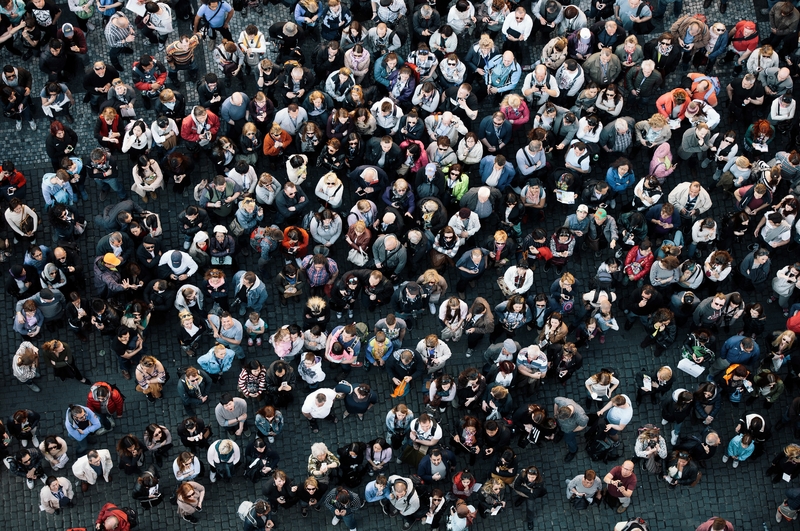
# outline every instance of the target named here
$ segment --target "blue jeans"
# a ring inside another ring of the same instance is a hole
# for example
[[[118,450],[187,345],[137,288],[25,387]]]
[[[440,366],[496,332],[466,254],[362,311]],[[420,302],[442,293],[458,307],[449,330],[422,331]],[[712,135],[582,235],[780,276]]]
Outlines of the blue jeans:
[[[128,199],[128,195],[127,191],[123,186],[119,178],[117,177],[112,177],[110,178],[100,179],[96,179],[100,186],[101,191],[106,191],[110,189],[117,193],[121,201]]]
[[[569,453],[577,453],[578,449],[577,442],[577,436],[575,432],[571,432],[567,433],[564,433],[564,441],[566,442]]]
[[[675,0],[671,1],[667,0],[659,0],[659,4],[653,15],[655,17],[663,17],[667,9],[667,5],[671,3],[673,4],[673,13],[676,17],[680,15],[683,5],[683,0]]]

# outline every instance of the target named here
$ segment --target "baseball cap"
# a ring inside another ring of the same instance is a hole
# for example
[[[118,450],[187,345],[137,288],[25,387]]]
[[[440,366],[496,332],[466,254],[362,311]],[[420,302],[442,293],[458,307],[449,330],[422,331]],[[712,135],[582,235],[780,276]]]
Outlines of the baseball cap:
[[[61,27],[64,37],[69,38],[71,38],[74,34],[74,29],[73,25],[69,23],[66,23]]]
[[[121,260],[115,255],[112,253],[107,253],[103,256],[103,260],[105,264],[115,267],[121,264]]]
[[[587,205],[583,204],[580,204],[577,209],[578,212],[584,212],[588,213],[589,211]]]
[[[595,217],[596,217],[600,219],[604,219],[607,217],[607,213],[605,209],[599,208],[598,208],[595,213]]]
[[[579,33],[580,38],[585,40],[586,39],[590,39],[591,35],[591,31],[587,28],[582,28]]]
[[[45,288],[40,291],[40,298],[44,300],[50,300],[54,299],[54,295],[51,289],[47,288]]]
[[[516,346],[513,340],[509,339],[506,339],[503,343],[503,349],[512,354],[516,352],[517,350]]]
[[[171,254],[171,261],[172,265],[176,267],[181,265],[183,259],[182,255],[180,251],[174,250]]]
[[[425,167],[425,173],[427,176],[431,176],[435,175],[437,167],[436,164],[432,163],[428,163]]]

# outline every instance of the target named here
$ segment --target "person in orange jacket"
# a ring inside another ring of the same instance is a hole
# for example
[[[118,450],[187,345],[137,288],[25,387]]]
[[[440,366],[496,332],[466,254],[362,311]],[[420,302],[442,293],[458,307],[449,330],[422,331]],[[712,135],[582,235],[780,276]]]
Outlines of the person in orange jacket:
[[[279,167],[282,162],[283,158],[292,142],[292,138],[290,134],[284,130],[277,123],[273,123],[269,132],[265,137],[263,143],[263,153],[268,159],[271,167]]]
[[[121,418],[124,410],[124,397],[116,387],[104,382],[97,382],[90,387],[87,399],[87,407],[97,414],[100,419],[103,433],[111,430],[116,426],[111,416],[114,415],[118,418]]]

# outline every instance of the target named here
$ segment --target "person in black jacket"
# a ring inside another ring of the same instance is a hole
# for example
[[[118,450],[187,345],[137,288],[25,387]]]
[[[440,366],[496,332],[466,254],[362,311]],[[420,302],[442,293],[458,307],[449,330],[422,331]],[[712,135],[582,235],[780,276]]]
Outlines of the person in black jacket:
[[[288,509],[298,502],[297,497],[298,486],[292,484],[291,478],[288,477],[284,471],[276,469],[270,478],[266,481],[262,490],[263,495],[268,499],[275,512],[279,508]]]
[[[294,400],[292,392],[295,386],[296,378],[296,374],[294,369],[289,364],[282,360],[276,360],[271,363],[266,373],[266,391],[268,398],[268,403],[273,405],[277,408],[284,408]]]
[[[143,510],[148,510],[159,505],[163,498],[159,486],[160,474],[155,466],[151,465],[136,481],[133,488],[132,497],[139,501]]]
[[[409,390],[413,383],[422,379],[427,370],[427,366],[421,355],[414,350],[404,349],[397,349],[393,353],[386,362],[387,374],[391,380],[394,386],[398,386],[404,380],[406,383],[406,391],[403,395],[408,394]]]
[[[177,433],[181,440],[181,443],[193,453],[206,450],[209,446],[209,442],[213,434],[211,428],[206,426],[204,422],[200,417],[192,416],[183,420],[177,429]],[[206,380],[210,382],[210,377]]]
[[[182,120],[186,115],[186,100],[184,95],[180,92],[176,90],[165,88],[159,95],[158,99],[156,99],[154,107],[156,116],[163,116],[177,120]]]
[[[183,375],[179,379],[177,388],[187,414],[194,415],[195,407],[200,406],[208,401],[208,396],[212,386],[212,380],[210,375],[204,370],[189,366],[185,371]]]
[[[648,319],[648,325],[646,326],[647,334],[644,339],[640,344],[640,348],[644,349],[654,344],[654,357],[660,357],[675,340],[677,333],[677,329],[673,313],[670,309],[661,308],[651,314]]]
[[[245,474],[255,485],[262,479],[271,477],[278,466],[280,458],[278,453],[268,448],[267,443],[262,437],[258,437],[245,448],[245,458],[244,462],[247,467]],[[269,497],[272,504],[276,507],[277,499],[274,503],[267,491],[266,484],[264,494]]]
[[[132,475],[141,472],[141,468],[144,463],[146,448],[135,435],[129,434],[122,437],[117,443],[116,448],[119,459],[118,467],[128,475]]]
[[[679,438],[678,443],[674,448],[676,450],[686,450],[692,458],[693,462],[697,463],[700,467],[705,468],[705,461],[712,459],[721,443],[720,438],[716,431],[710,428],[706,428],[700,435],[690,435]]]
[[[40,419],[40,415],[34,411],[27,409],[22,409],[15,412],[8,420],[6,424],[7,429],[11,436],[17,439],[23,447],[27,447],[31,441],[36,448],[40,445],[36,435]]]
[[[228,95],[223,85],[218,82],[218,76],[214,73],[208,73],[202,79],[198,81],[196,86],[199,100],[199,105],[219,116],[222,103],[227,99]]]
[[[396,171],[403,162],[403,154],[398,145],[394,142],[390,136],[384,136],[380,138],[374,137],[367,141],[364,157],[364,163],[370,165],[378,167],[384,170],[392,182],[396,179],[397,175]]]
[[[319,512],[324,497],[329,484],[319,482],[313,477],[308,477],[296,492],[299,503],[300,501],[302,517],[308,517],[308,507],[312,507]]]
[[[342,319],[342,315],[345,310],[348,314],[348,318],[353,319],[353,311],[357,298],[360,285],[359,278],[351,271],[336,279],[331,290],[330,299],[330,306],[336,313],[337,319]]]
[[[173,308],[177,292],[168,281],[161,279],[156,279],[149,282],[144,290],[144,299],[150,306],[154,316],[159,318],[160,323],[162,318],[166,317],[168,312]]]
[[[17,300],[26,299],[38,293],[42,288],[38,272],[32,265],[14,265],[9,269],[5,284],[6,292],[13,296]]]
[[[636,403],[640,404],[644,397],[649,395],[652,404],[656,404],[662,402],[665,396],[672,388],[674,381],[672,369],[668,366],[663,366],[655,371],[649,372],[642,368],[636,380],[637,387]],[[650,381],[649,386],[645,385],[645,380]]]
[[[361,483],[363,478],[367,471],[367,467],[365,464],[366,443],[362,442],[353,442],[337,450],[340,462],[339,468],[341,471],[341,480],[344,485],[351,488],[357,488]]]
[[[649,316],[656,311],[664,307],[665,303],[663,296],[649,284],[645,284],[640,288],[635,289],[624,302],[623,307],[626,317],[626,322],[624,326],[626,331],[631,329],[637,319],[646,327],[650,327]]]
[[[394,292],[392,283],[379,270],[365,269],[358,269],[348,272],[358,279],[361,295],[361,304],[367,306],[370,311],[374,311],[379,307],[389,303]]]

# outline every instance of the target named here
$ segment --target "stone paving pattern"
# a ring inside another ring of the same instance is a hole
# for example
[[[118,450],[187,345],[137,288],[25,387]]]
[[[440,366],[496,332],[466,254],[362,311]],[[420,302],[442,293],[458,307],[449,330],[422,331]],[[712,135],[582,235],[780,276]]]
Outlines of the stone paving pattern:
[[[776,505],[782,498],[786,485],[772,485],[762,473],[769,461],[790,439],[792,430],[783,430],[767,442],[767,455],[733,470],[716,459],[697,487],[669,489],[660,478],[637,471],[640,480],[626,517],[641,516],[656,530],[691,530],[712,515],[723,516],[745,531],[760,529],[765,520],[771,528]],[[63,328],[55,335],[71,344],[87,377],[118,384],[127,397],[126,412],[114,431],[100,437],[98,447],[112,449],[119,438],[129,432],[141,437],[144,427],[155,420],[174,430],[185,413],[174,389],[176,368],[190,362],[182,357],[173,335],[178,325],[176,317],[166,322],[153,323],[147,346],[173,374],[163,400],[153,405],[133,389],[134,384],[121,378],[107,340],[95,333],[84,346]],[[388,382],[379,369],[366,373],[357,368],[350,380],[370,382],[380,393],[382,399],[361,423],[354,416],[334,425],[322,422],[320,433],[313,436],[298,411],[306,391],[298,390],[294,405],[283,411],[288,425],[273,447],[281,456],[281,466],[296,482],[302,482],[311,443],[322,440],[333,450],[355,440],[367,441],[384,434],[383,417],[398,400],[391,398]],[[55,517],[38,511],[39,482],[31,491],[17,478],[0,472],[0,512],[8,529],[61,529],[92,526],[100,507],[107,502],[138,507],[131,495],[134,479],[114,469],[113,482],[76,495],[76,506]],[[520,465],[536,465],[542,470],[549,493],[540,504],[536,528],[610,530],[621,517],[603,507],[573,513],[563,496],[563,481],[591,467],[602,477],[614,464],[591,463],[582,448],[576,460],[563,464],[564,443],[520,450]],[[42,413],[39,439],[50,433],[67,437],[62,423],[67,404],[85,404],[87,387],[73,381],[60,382],[45,368],[39,384],[44,390],[36,395],[13,379],[9,362],[20,341],[10,327],[13,301],[4,293],[3,326],[0,335],[7,359],[0,367],[6,386],[0,387],[0,413],[6,417],[22,406]],[[638,326],[629,332],[608,332],[607,341],[584,352],[584,366],[562,391],[549,380],[535,400],[549,410],[555,395],[584,398],[583,380],[607,364],[619,368],[620,392],[635,396],[634,374],[643,367],[652,368],[667,362],[675,368],[679,353],[675,345],[658,361],[636,347],[644,333]],[[39,187],[42,174],[51,170],[43,149],[47,122],[38,111],[39,130],[16,132],[11,121],[0,122],[5,140],[1,158],[13,159],[29,180],[28,203],[44,213]],[[210,484],[206,476],[207,497],[196,530],[242,528],[235,512],[240,501],[257,497],[261,488],[240,477],[229,484]],[[180,197],[166,190],[146,208],[157,209],[165,226],[165,248],[177,248],[182,240],[168,228],[182,209],[193,201],[188,191]],[[766,2],[733,1],[725,15],[719,14],[717,1],[706,13],[709,23],[722,19],[730,28],[736,21],[757,16],[762,36],[768,32],[767,18],[756,13]],[[86,157],[96,144],[91,134],[95,118],[82,101],[80,77],[69,80],[79,106],[74,126],[80,137],[77,153]],[[140,512],[140,530],[191,529],[167,502],[150,512]],[[275,516],[280,529],[330,529],[331,514],[312,512],[305,520],[296,508]],[[523,508],[503,510],[498,517],[476,521],[476,528],[517,530],[525,528]],[[359,530],[366,531],[401,527],[402,520],[386,518],[377,506],[368,506],[358,513]],[[627,455],[632,455],[635,428],[660,419],[657,407],[647,404],[635,408],[634,420],[623,435]],[[282,308],[271,303],[263,316],[271,332],[284,323],[301,322],[300,305]],[[726,443],[743,408],[737,409],[726,403],[714,425]],[[468,302],[480,294],[494,304],[502,300],[492,274],[485,275],[478,288],[468,290]],[[263,15],[250,14],[247,20],[256,22],[263,31],[276,20],[289,20],[287,7],[267,7]],[[464,339],[454,349],[447,371],[454,375],[481,358],[464,356]],[[578,278],[589,279],[598,262],[585,252],[582,261],[569,264]],[[102,235],[91,225],[82,247],[83,264],[89,271],[94,244]],[[107,59],[105,39],[99,29],[89,35],[90,56]],[[172,491],[176,485],[169,464],[181,449],[179,440],[162,469],[162,489]],[[96,186],[89,184],[90,199],[77,207],[88,216],[103,209]],[[732,208],[731,200],[713,190],[713,214],[718,218]],[[784,319],[775,305],[767,306],[768,331],[783,328]],[[535,272],[535,291],[545,291],[557,274],[540,269]],[[414,344],[422,335],[441,330],[438,321],[429,317],[414,333]],[[266,345],[247,353],[268,365],[276,357]],[[357,308],[356,319],[371,325],[385,314]],[[123,56],[123,61],[157,49],[138,36],[134,56]],[[404,400],[418,415],[423,409],[419,389]],[[774,424],[790,398],[786,395],[767,413]],[[551,230],[563,221],[567,209],[558,208],[545,225]],[[34,94],[42,87],[43,75],[33,60],[27,66],[35,76]],[[685,1],[683,14],[703,12],[700,0]],[[214,395],[234,390],[236,368]],[[214,399],[197,413],[213,425]],[[693,388],[697,383],[676,369],[677,385]],[[183,87],[189,110],[198,97],[190,84]],[[685,164],[667,184],[690,179]],[[475,468],[479,481],[485,479],[489,464],[479,462]],[[730,69],[718,66],[723,88],[731,78]],[[391,464],[390,473],[410,474],[408,466]],[[244,23],[238,13],[231,23],[235,37]],[[209,71],[216,71],[204,45],[200,50]],[[524,331],[517,338],[523,346],[531,343],[533,335]],[[332,255],[344,265],[345,252],[340,247]],[[642,155],[633,166],[638,173],[647,164]],[[64,11],[62,22],[73,19],[64,2],[59,4]],[[532,57],[539,57],[540,43],[528,47]],[[512,153],[525,142],[522,133],[518,133]],[[789,259],[784,255],[774,261],[776,271]],[[663,22],[667,28],[674,19],[670,8]],[[448,410],[446,424],[456,420],[456,413]],[[671,75],[668,86],[676,86],[679,74]],[[130,175],[128,160],[124,160],[122,175]],[[450,270],[447,277],[454,293],[455,278]],[[2,51],[3,62],[19,63]],[[248,78],[248,94],[254,94],[254,81]],[[151,111],[142,112],[148,124],[154,117]],[[178,29],[188,32],[187,22],[179,21]],[[592,175],[601,177],[606,170],[595,168]],[[741,259],[746,251],[738,248],[734,258]],[[256,267],[252,256],[245,260],[248,267]],[[22,255],[19,249],[12,260],[18,264]],[[494,110],[485,104],[481,116]],[[273,275],[281,264],[272,264],[270,270]],[[686,425],[686,434],[700,430]],[[710,181],[710,173],[704,172],[703,182]],[[52,336],[46,332],[37,345]],[[764,304],[767,294],[757,295]],[[724,90],[720,110],[726,104]],[[242,450],[248,441],[238,440]],[[48,235],[39,240],[49,245]],[[335,405],[341,417],[342,404]],[[751,303],[755,294],[744,297]]]

